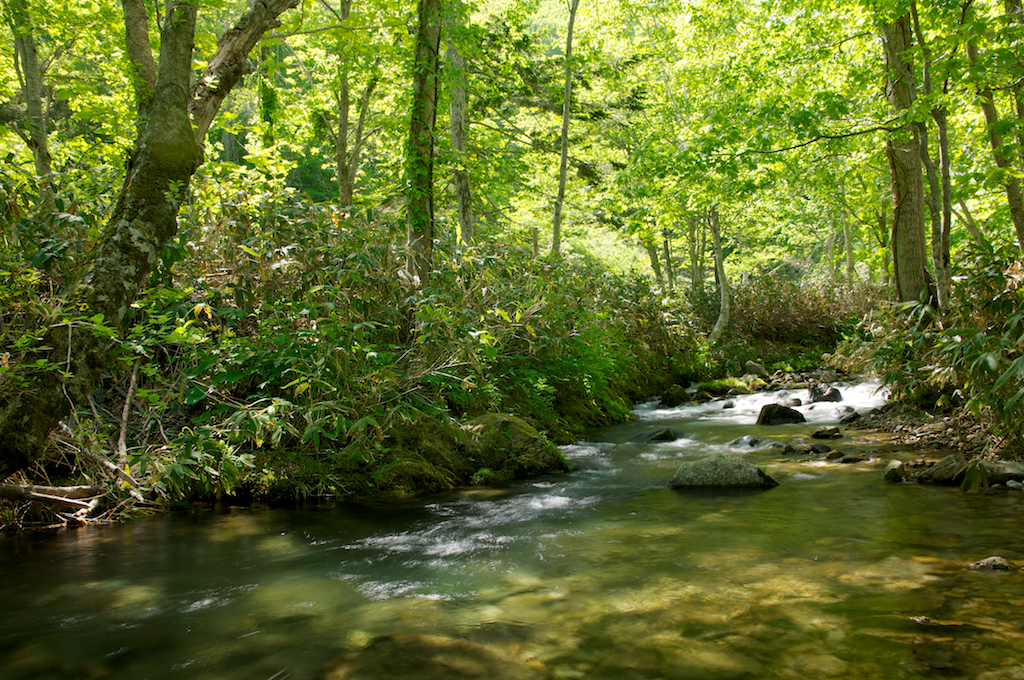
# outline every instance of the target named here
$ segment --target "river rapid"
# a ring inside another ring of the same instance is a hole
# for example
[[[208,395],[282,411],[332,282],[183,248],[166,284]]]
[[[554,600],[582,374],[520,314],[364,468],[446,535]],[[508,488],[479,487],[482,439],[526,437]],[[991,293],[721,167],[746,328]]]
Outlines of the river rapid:
[[[510,677],[609,679],[700,678],[976,678],[980,680],[1024,679],[1024,579],[1019,520],[1024,496],[1018,491],[963,495],[958,489],[883,483],[881,470],[888,458],[921,456],[893,450],[881,436],[848,428],[832,447],[874,458],[854,465],[783,457],[778,450],[729,444],[745,434],[805,447],[814,428],[837,424],[842,405],[864,410],[885,402],[871,384],[839,385],[845,402],[799,407],[810,423],[769,428],[754,425],[760,406],[778,395],[738,396],[729,410],[719,402],[663,410],[652,402],[635,408],[636,421],[590,433],[587,440],[563,449],[578,471],[497,488],[471,488],[416,501],[375,505],[338,504],[286,509],[239,508],[153,517],[122,525],[0,540],[0,679],[21,680],[68,678],[270,680],[317,678],[331,660],[347,654],[348,664],[378,636],[399,635],[398,640],[455,640],[480,654],[448,668],[448,677],[473,677],[480,658],[493,660],[492,680]],[[677,492],[666,487],[680,461],[718,453],[747,456],[781,484],[767,491]],[[1012,571],[971,571],[969,563],[999,553],[1018,566]],[[666,426],[686,435],[669,443],[633,443],[631,438]],[[350,677],[416,677],[379,664],[378,672]]]

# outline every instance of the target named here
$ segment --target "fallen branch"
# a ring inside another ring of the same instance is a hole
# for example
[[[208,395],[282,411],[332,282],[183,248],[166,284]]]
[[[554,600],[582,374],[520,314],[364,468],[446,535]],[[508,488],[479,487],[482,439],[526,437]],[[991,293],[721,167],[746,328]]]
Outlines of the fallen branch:
[[[61,505],[78,509],[93,510],[98,504],[99,498],[105,494],[105,490],[99,487],[85,486],[60,487],[29,485],[0,484],[0,498],[18,501],[32,501],[55,505]],[[82,500],[89,497],[90,501]]]
[[[78,454],[87,458],[98,464],[109,474],[116,478],[122,479],[133,487],[137,488],[141,485],[130,473],[122,469],[101,455],[85,448],[78,450]]]

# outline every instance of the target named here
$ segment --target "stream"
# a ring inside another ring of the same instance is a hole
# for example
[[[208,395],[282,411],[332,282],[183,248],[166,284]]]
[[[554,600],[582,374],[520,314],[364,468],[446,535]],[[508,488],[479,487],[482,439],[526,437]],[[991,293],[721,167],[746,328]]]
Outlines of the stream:
[[[6,680],[101,679],[305,680],[319,677],[325,663],[343,664],[333,678],[413,678],[415,660],[389,664],[373,660],[374,672],[358,671],[361,650],[380,636],[395,636],[389,644],[450,645],[447,677],[477,677],[488,664],[490,680],[512,677],[559,679],[894,678],[1024,679],[1024,557],[1020,545],[1021,491],[963,494],[957,489],[882,482],[882,469],[889,458],[918,459],[922,454],[894,451],[882,436],[851,428],[830,446],[874,458],[856,465],[782,457],[778,450],[729,444],[744,434],[805,447],[814,428],[837,424],[842,405],[864,410],[885,403],[872,384],[840,385],[845,402],[801,406],[808,424],[755,427],[759,407],[778,395],[742,395],[728,411],[719,402],[661,410],[654,402],[636,406],[634,422],[591,432],[585,441],[562,449],[579,471],[495,488],[471,488],[409,502],[322,505],[283,509],[238,508],[152,517],[120,525],[0,539],[0,677]],[[781,484],[767,491],[676,491],[666,485],[682,460],[720,453],[746,456]],[[686,434],[675,442],[633,443],[631,438],[666,426]],[[1017,565],[1012,571],[975,571],[968,564],[997,553]]]

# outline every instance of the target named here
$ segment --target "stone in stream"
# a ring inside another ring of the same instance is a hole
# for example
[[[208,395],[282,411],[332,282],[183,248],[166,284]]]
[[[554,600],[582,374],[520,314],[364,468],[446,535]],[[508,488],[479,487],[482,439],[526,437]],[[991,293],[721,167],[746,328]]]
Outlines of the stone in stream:
[[[680,385],[673,385],[665,391],[661,398],[661,406],[668,408],[673,408],[688,403],[691,397],[686,388]]]
[[[1014,461],[1007,461],[999,460],[989,461],[985,460],[981,464],[986,473],[988,483],[992,485],[997,484],[1002,484],[1009,487],[1011,482],[1015,482],[1019,483],[1024,481],[1024,464]]]
[[[662,428],[654,431],[640,433],[631,437],[629,441],[633,443],[664,442],[671,442],[683,438],[688,438],[686,434],[672,428]]]
[[[843,425],[847,425],[857,421],[862,417],[858,412],[854,411],[842,417],[838,422]]]
[[[826,427],[815,431],[811,436],[812,438],[819,439],[836,439],[844,437],[837,427]]]
[[[809,398],[812,403],[823,402],[838,402],[842,401],[842,396],[839,390],[832,386],[818,382],[812,379],[808,385]]]
[[[1010,562],[1001,556],[990,556],[990,557],[980,560],[969,565],[971,569],[980,570],[1009,570],[1013,567]]]
[[[777,482],[757,467],[738,457],[717,455],[682,463],[669,483],[670,488],[770,488],[778,486]]]
[[[903,482],[906,476],[906,468],[903,462],[897,459],[893,459],[888,462],[883,473],[883,480],[891,482]]]
[[[745,435],[728,442],[728,446],[744,446],[753,448],[762,444],[765,440],[760,437],[752,435]]]
[[[466,640],[442,636],[414,634],[398,634],[379,637],[360,651],[345,655],[326,664],[318,677],[322,680],[375,680],[379,678],[394,680],[459,680],[465,678],[486,678],[490,680],[540,680],[541,676],[536,670],[497,650]]]
[[[759,414],[757,421],[757,425],[774,425],[798,423],[806,422],[804,416],[799,412],[791,408],[777,404],[770,403],[763,406]]]
[[[959,454],[950,454],[938,462],[918,473],[914,478],[920,483],[927,483],[941,485],[949,485],[958,484],[963,476],[958,474],[967,464],[967,459]]]

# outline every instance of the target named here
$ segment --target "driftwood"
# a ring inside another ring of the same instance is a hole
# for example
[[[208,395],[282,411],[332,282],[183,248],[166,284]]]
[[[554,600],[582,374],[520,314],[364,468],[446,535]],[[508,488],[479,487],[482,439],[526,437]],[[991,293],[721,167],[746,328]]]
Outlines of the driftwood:
[[[36,485],[26,485],[0,484],[0,498],[18,501],[31,501],[54,505],[60,505],[91,512],[98,506],[100,499],[106,492],[103,488],[92,486],[81,486],[59,487]]]

